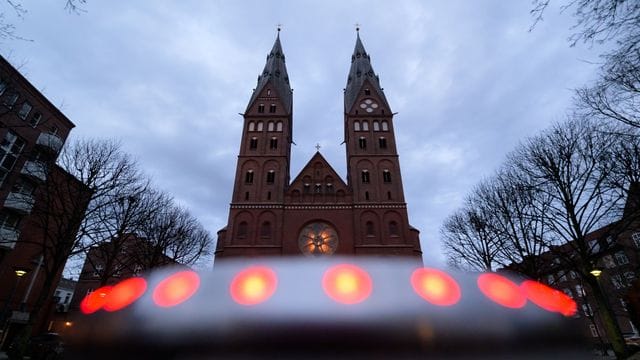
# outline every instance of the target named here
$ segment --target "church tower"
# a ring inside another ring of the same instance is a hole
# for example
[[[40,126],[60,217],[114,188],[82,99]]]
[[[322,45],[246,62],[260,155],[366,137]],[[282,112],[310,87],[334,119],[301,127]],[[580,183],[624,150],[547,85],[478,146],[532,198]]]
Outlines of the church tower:
[[[292,182],[289,175],[290,159],[290,146],[292,142],[292,93],[285,64],[279,32],[244,114],[244,122],[228,225],[218,232],[216,259],[239,257],[291,255],[322,256],[333,255],[399,255],[421,260],[419,232],[409,225],[393,128],[393,115],[358,33],[344,96],[344,131],[347,160],[347,182],[344,182],[318,150]]]

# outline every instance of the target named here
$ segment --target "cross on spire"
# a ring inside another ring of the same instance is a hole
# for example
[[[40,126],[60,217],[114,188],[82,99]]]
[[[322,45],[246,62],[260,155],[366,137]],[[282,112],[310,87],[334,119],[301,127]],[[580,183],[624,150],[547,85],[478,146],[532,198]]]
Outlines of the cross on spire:
[[[317,143],[315,147],[318,152],[319,152],[319,151],[321,147],[319,143]]]
[[[277,26],[277,30],[278,34],[280,32],[283,25],[284,24],[279,23],[275,26]]]
[[[356,29],[356,32],[359,32],[361,24],[359,23],[355,23],[354,25]]]

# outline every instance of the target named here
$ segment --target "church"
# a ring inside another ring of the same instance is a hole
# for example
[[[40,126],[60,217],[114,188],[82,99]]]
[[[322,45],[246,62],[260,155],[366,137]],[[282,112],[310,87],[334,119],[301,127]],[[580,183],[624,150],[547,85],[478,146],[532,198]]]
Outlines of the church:
[[[314,257],[337,255],[348,256],[399,256],[411,258],[421,263],[422,257],[418,230],[412,227],[409,223],[394,132],[393,114],[358,32],[344,95],[344,143],[346,147],[347,171],[346,183],[318,150],[298,174],[290,178],[290,161],[293,121],[293,98],[278,29],[278,35],[244,113],[244,123],[227,226],[217,232],[216,262],[241,257],[296,255]]]

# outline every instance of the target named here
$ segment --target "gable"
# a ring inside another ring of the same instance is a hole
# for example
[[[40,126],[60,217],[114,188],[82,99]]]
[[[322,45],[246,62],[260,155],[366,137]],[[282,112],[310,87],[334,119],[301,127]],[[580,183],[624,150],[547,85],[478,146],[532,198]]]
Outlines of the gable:
[[[379,88],[379,87],[372,84],[367,80],[365,80],[360,88],[353,96],[352,102],[350,106],[345,104],[349,108],[345,109],[347,114],[354,115],[391,115],[391,110],[386,100],[386,98]],[[372,104],[378,105],[374,108],[368,107],[362,107],[362,104],[367,100]]]
[[[321,154],[318,151],[303,168],[298,175],[294,178],[286,192],[289,196],[295,193],[300,194],[310,193],[312,194],[317,192],[317,187],[321,186],[321,192],[340,193],[346,194],[350,193],[346,184]]]

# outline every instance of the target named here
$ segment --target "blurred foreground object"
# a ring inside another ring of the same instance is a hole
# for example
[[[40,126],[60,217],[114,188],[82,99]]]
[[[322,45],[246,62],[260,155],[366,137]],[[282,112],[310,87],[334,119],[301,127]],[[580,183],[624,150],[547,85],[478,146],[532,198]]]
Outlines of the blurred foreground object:
[[[579,359],[588,356],[588,347],[577,332],[572,316],[576,313],[576,303],[563,293],[539,283],[498,273],[457,273],[428,268],[419,268],[398,260],[338,258],[329,260],[287,259],[277,258],[223,263],[212,272],[199,273],[181,268],[167,268],[102,289],[98,289],[83,299],[82,310],[85,314],[76,322],[69,338],[70,350],[67,359],[114,359],[289,358],[407,358],[433,356],[440,358],[543,358],[551,355]]]

